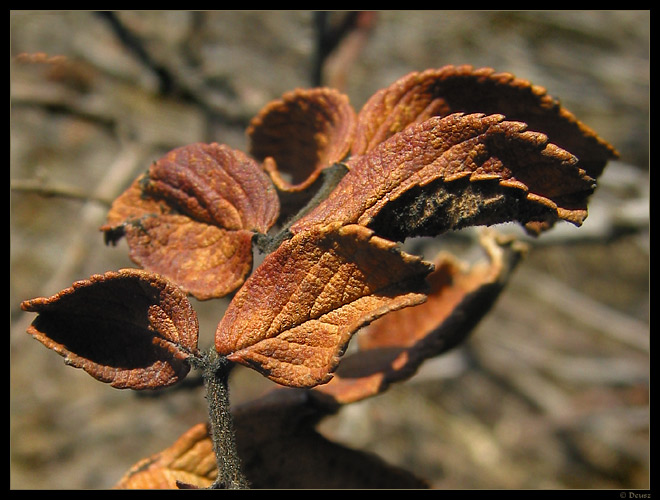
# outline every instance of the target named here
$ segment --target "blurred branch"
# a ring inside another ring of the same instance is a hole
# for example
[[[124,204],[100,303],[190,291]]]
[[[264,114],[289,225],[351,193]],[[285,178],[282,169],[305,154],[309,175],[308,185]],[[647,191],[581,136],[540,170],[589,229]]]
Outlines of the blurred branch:
[[[113,199],[100,196],[95,196],[71,186],[47,184],[41,179],[11,179],[10,186],[11,191],[33,193],[45,197],[56,197],[81,200],[84,201],[93,201],[109,207],[112,203]]]
[[[164,64],[156,60],[147,49],[144,41],[124,24],[116,13],[111,11],[99,11],[95,13],[102,19],[106,21],[117,37],[136,58],[157,77],[159,84],[159,91],[161,95],[171,97],[178,97],[199,107],[207,117],[219,122],[232,125],[245,126],[250,117],[244,116],[244,111],[240,107],[226,99],[216,99],[209,95],[203,84],[185,77],[183,73],[174,71]],[[203,21],[200,15],[193,16],[193,22],[195,26],[200,26]]]
[[[121,21],[117,16],[115,12],[109,11],[100,11],[95,13],[101,18],[105,20],[119,39],[137,58],[142,63],[148,68],[157,76],[160,85],[160,92],[165,95],[181,90],[180,85],[172,73],[165,67],[156,61],[151,56],[146,49],[141,39],[129,30]]]
[[[313,14],[316,33],[316,47],[313,64],[311,80],[312,87],[327,85],[334,88],[343,89],[346,74],[364,46],[369,35],[375,24],[376,13],[364,11],[354,11],[346,13],[339,21],[333,24],[330,20],[331,12],[318,11]]]

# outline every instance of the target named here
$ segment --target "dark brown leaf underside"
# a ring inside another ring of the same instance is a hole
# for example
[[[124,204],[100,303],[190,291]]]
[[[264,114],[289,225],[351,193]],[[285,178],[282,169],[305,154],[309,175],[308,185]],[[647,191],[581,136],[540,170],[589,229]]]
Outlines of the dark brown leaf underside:
[[[67,364],[83,369],[95,378],[118,388],[151,389],[172,385],[185,377],[190,368],[186,360],[197,352],[198,324],[196,315],[182,290],[163,278],[141,270],[126,269],[93,276],[87,280],[81,281],[51,297],[28,300],[22,303],[22,309],[39,314],[27,331],[36,339],[66,358]]]

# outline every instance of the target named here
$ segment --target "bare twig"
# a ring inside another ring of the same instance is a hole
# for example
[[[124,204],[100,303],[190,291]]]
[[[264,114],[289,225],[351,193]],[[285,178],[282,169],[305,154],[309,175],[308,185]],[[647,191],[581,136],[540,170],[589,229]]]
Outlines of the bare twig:
[[[137,58],[142,63],[148,68],[157,76],[160,86],[160,92],[165,95],[171,94],[175,91],[180,89],[173,74],[167,68],[156,61],[149,53],[140,39],[124,25],[114,12],[110,11],[101,11],[96,14],[106,21],[120,40]]]
[[[327,85],[341,89],[347,69],[355,59],[362,48],[374,23],[375,13],[371,12],[355,11],[345,14],[339,23],[332,25],[329,20],[330,12],[319,11],[314,13],[314,19],[316,31],[316,49],[314,57],[311,80],[313,86]],[[329,83],[326,72],[333,75]],[[332,68],[327,67],[333,59]]]
[[[10,190],[18,192],[34,193],[44,197],[56,197],[81,200],[86,201],[96,202],[109,207],[112,203],[112,199],[103,197],[94,196],[73,186],[49,184],[40,179],[12,179],[10,182]]]
[[[183,73],[172,69],[152,56],[139,36],[127,28],[115,12],[103,11],[96,13],[106,21],[122,43],[135,55],[137,59],[157,77],[159,84],[159,92],[163,95],[182,99],[195,105],[209,118],[217,122],[244,127],[250,117],[244,115],[244,111],[233,103],[223,99],[223,105],[218,105],[218,99],[209,98],[203,86],[184,77]],[[192,17],[198,25],[201,21],[201,16]]]

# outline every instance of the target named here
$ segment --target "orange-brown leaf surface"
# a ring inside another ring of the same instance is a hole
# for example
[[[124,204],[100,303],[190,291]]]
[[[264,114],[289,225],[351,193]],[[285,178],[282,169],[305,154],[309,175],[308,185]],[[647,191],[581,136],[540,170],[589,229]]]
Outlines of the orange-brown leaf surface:
[[[284,385],[307,387],[326,382],[354,332],[389,311],[422,302],[426,296],[420,290],[423,279],[430,270],[430,265],[417,258],[397,250],[394,243],[375,236],[371,230],[357,225],[331,225],[301,233],[286,241],[274,252],[270,253],[234,297],[216,331],[216,350],[231,360],[251,367],[273,380]]]
[[[179,483],[204,488],[209,487],[217,476],[216,461],[212,443],[208,433],[207,425],[200,423],[185,432],[172,446],[137,463],[127,472],[115,486],[115,489],[177,489]]]
[[[576,157],[548,142],[546,135],[528,130],[524,123],[507,121],[503,115],[463,114],[458,113],[443,117],[432,117],[421,123],[412,125],[381,143],[364,155],[352,157],[348,162],[349,171],[329,197],[314,210],[293,224],[291,229],[294,234],[314,226],[337,222],[358,224],[373,228],[380,236],[402,240],[409,236],[424,235],[433,236],[451,230],[473,225],[488,225],[511,221],[523,223],[552,222],[561,218],[579,226],[587,215],[587,199],[594,189],[594,180],[578,167]]]
[[[366,153],[388,138],[414,123],[420,123],[433,116],[445,116],[458,112],[466,113],[503,114],[510,121],[520,121],[526,123],[529,129],[547,135],[550,142],[568,151],[579,159],[578,167],[584,169],[589,176],[596,178],[600,175],[607,161],[617,156],[616,150],[567,110],[543,88],[504,72],[499,73],[490,68],[476,69],[465,64],[464,66],[452,66],[411,73],[402,77],[389,86],[375,93],[361,109],[352,154],[356,155]]]
[[[198,327],[197,317],[184,292],[177,286],[160,276],[141,270],[125,269],[94,276],[77,282],[53,296],[25,301],[21,304],[22,310],[39,313],[27,331],[47,347],[64,356],[67,364],[83,369],[92,376],[117,388],[150,389],[172,385],[186,376],[190,368],[186,358],[197,353]]]
[[[347,97],[334,89],[324,88],[298,89],[284,94],[282,98],[269,103],[251,122],[247,132],[250,140],[250,153],[257,159],[264,162],[264,166],[279,189],[286,191],[299,191],[307,188],[316,180],[323,169],[343,159],[349,152],[354,135],[356,123],[356,114]]]
[[[391,383],[405,380],[413,375],[425,360],[436,356],[460,344],[490,309],[526,250],[523,244],[488,231],[481,238],[489,259],[469,265],[444,252],[436,257],[434,271],[427,277],[430,287],[427,301],[417,306],[393,312],[369,325],[357,338],[359,350],[344,359],[329,383],[315,387],[315,391],[331,396],[337,403],[346,404],[376,395],[386,390]]]
[[[179,284],[187,291],[202,300],[226,295],[241,285],[252,267],[252,237],[255,231],[265,233],[274,223],[279,213],[279,202],[274,188],[268,178],[255,161],[243,153],[223,145],[198,143],[173,150],[152,165],[147,173],[136,180],[113,204],[106,224],[101,228],[110,242],[126,235],[131,257],[140,266],[163,275]]]

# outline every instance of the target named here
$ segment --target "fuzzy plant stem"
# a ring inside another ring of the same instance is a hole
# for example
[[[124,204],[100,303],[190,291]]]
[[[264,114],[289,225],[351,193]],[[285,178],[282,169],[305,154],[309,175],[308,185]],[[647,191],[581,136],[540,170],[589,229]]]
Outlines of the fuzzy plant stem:
[[[237,450],[232,417],[230,411],[228,379],[232,364],[225,358],[217,355],[213,349],[206,358],[203,375],[206,389],[211,427],[211,435],[217,464],[218,476],[210,489],[249,489],[249,483],[241,471],[241,465]]]
[[[265,234],[255,233],[255,242],[258,249],[263,253],[267,254],[277,249],[282,242],[290,238],[292,235],[289,228],[295,222],[310,212],[326,198],[339,183],[344,176],[349,171],[344,163],[336,163],[322,170],[322,184],[311,200],[290,219],[278,233],[272,236]]]

